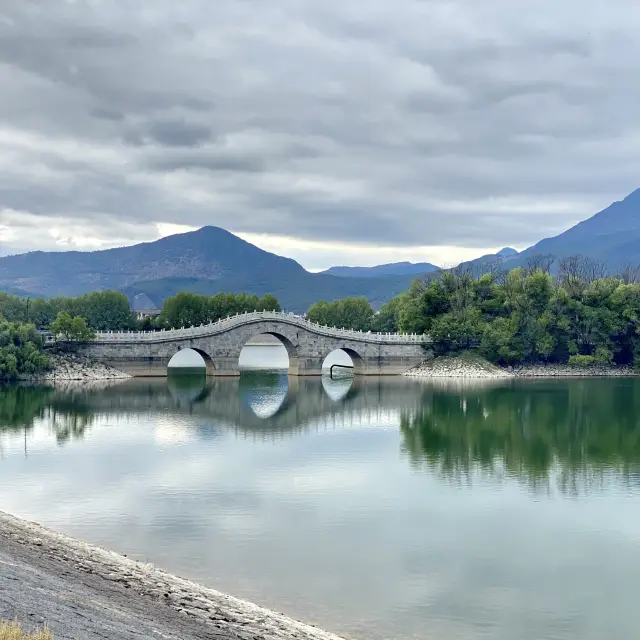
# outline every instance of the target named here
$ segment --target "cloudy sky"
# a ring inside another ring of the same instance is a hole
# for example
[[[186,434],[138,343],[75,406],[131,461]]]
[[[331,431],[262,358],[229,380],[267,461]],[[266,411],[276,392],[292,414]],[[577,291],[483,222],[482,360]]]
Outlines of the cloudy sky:
[[[224,227],[267,249],[296,258],[311,270],[335,264],[371,264],[400,260],[429,260],[445,265],[509,245],[521,248],[562,230],[640,186],[640,83],[638,75],[640,16],[636,0],[483,0],[321,0],[152,0],[2,0],[0,8],[0,249],[90,249],[138,242],[209,224]]]

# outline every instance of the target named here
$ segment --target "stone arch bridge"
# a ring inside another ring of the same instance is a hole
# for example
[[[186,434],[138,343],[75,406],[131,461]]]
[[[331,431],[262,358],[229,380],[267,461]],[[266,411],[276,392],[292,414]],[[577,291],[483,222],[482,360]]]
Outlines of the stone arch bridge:
[[[394,375],[403,373],[431,356],[430,337],[422,335],[383,334],[332,328],[313,323],[300,316],[282,312],[253,312],[233,316],[211,324],[196,327],[149,332],[113,332],[97,334],[96,340],[83,347],[85,354],[136,377],[155,376],[166,376],[169,361],[180,350],[193,349],[203,357],[208,376],[239,376],[238,364],[241,350],[250,339],[261,334],[269,334],[279,339],[289,354],[289,375],[322,375],[322,365],[327,355],[335,350],[342,350],[349,354],[354,364],[356,375]]]

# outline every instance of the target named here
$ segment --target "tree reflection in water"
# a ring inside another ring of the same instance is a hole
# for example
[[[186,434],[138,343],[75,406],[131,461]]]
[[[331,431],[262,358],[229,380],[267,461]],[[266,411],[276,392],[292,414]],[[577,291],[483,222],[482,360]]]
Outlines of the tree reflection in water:
[[[0,432],[5,431],[9,432],[32,429],[37,420],[46,421],[53,432],[59,445],[71,439],[80,439],[93,422],[94,412],[86,401],[89,391],[57,391],[50,387],[23,385],[7,385],[0,388]]]
[[[584,487],[597,485],[611,472],[621,475],[627,483],[637,484],[640,468],[640,383],[633,379],[605,380],[590,379],[517,382],[485,387],[448,388],[428,386],[424,389],[418,411],[402,414],[401,425],[404,449],[413,465],[426,467],[458,481],[469,481],[477,470],[495,477],[508,476],[516,477],[537,488],[547,485],[552,474],[557,473],[558,486],[563,492],[576,493]]]
[[[207,378],[205,369],[193,369],[193,373],[173,373],[170,369],[167,379],[167,387],[177,409],[185,409],[190,412],[194,404],[203,399],[206,395]]]
[[[327,421],[333,424],[358,424],[381,415],[398,415],[402,448],[412,465],[444,475],[456,482],[471,482],[479,472],[494,478],[514,477],[544,491],[553,476],[561,490],[569,493],[596,486],[612,475],[628,484],[637,484],[640,477],[640,379],[491,382],[481,386],[464,383],[418,383],[404,379],[326,379],[289,378],[283,373],[247,372],[238,379],[206,379],[202,376],[171,377],[167,380],[134,380],[110,386],[45,386],[11,385],[0,388],[0,433],[27,433],[38,423],[51,431],[60,445],[72,439],[82,438],[97,416],[172,413],[200,416],[190,427],[200,435],[232,424],[236,434],[257,437],[289,437]]]

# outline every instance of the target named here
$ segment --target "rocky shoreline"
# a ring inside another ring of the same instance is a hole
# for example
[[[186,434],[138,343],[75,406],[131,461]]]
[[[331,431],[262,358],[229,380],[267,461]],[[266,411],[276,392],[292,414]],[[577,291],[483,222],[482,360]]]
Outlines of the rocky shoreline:
[[[271,611],[183,579],[146,564],[136,562],[116,553],[67,537],[30,522],[0,512],[0,618],[15,620],[31,629],[47,624],[57,640],[83,638],[118,638],[122,640],[156,637],[181,640],[345,640],[337,636]]]
[[[506,370],[515,377],[526,378],[545,377],[543,378],[556,377],[575,378],[598,377],[630,377],[637,376],[638,372],[631,367],[624,366],[602,365],[597,365],[586,367],[581,367],[559,364],[541,364],[516,367]]]
[[[480,358],[464,356],[441,356],[426,361],[402,375],[409,377],[424,378],[470,378],[475,379],[488,378],[492,379],[513,377],[511,373]]]
[[[479,357],[459,356],[441,356],[424,362],[402,375],[407,377],[420,378],[497,379],[532,378],[582,378],[605,377],[631,377],[639,375],[632,367],[625,367],[598,365],[586,367],[578,367],[562,364],[549,364],[527,365],[505,368],[497,366]]]
[[[58,381],[79,381],[83,380],[92,381],[102,380],[109,381],[130,379],[131,376],[109,366],[81,355],[72,353],[68,354],[53,354],[49,355],[52,367],[41,374],[25,377],[24,381],[52,383]]]

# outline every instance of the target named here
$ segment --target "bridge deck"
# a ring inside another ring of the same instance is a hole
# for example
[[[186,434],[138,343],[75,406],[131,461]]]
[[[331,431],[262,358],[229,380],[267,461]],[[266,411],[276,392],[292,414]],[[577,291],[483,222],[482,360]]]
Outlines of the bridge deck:
[[[165,340],[172,340],[193,337],[203,337],[225,332],[234,327],[271,320],[298,326],[315,333],[328,336],[381,344],[402,344],[431,343],[431,339],[428,335],[420,334],[408,334],[367,332],[326,326],[314,323],[301,316],[285,312],[259,311],[234,315],[214,322],[193,327],[154,331],[104,332],[97,333],[96,342],[153,342]]]

